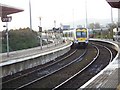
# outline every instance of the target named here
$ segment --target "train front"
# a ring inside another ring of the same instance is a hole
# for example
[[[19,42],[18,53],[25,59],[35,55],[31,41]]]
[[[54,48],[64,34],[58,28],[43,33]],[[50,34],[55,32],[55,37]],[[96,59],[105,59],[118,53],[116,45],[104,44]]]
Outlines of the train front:
[[[89,37],[88,38],[89,34],[88,36],[88,30],[85,28],[77,28],[76,31],[76,38],[75,43],[81,46],[85,46],[86,47],[88,43]]]

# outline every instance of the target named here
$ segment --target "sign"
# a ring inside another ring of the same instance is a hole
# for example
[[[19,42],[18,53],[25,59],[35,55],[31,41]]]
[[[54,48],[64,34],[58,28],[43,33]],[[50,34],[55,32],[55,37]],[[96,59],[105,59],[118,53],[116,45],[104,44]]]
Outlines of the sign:
[[[38,26],[39,28],[39,32],[42,32],[42,27]]]
[[[11,22],[12,18],[12,16],[5,16],[7,17],[3,17],[1,18],[2,22]]]
[[[120,22],[118,22],[118,26],[120,29]]]

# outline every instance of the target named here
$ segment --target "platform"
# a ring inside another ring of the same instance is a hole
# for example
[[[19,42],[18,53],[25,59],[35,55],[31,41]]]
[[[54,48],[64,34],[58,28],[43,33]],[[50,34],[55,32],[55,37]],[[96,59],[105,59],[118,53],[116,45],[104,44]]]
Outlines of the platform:
[[[0,63],[0,69],[2,69],[2,75],[0,75],[0,77],[4,77],[8,75],[11,75],[20,71],[34,67],[40,65],[44,64],[53,60],[56,60],[54,59],[66,53],[70,50],[70,46],[72,45],[72,42],[68,41],[66,42],[53,43],[43,46],[42,50],[41,47],[37,47],[29,49],[20,50],[12,52],[9,53],[9,57],[7,57],[7,53],[4,53],[0,54],[1,56],[2,54],[2,61]]]
[[[15,51],[9,53],[9,57],[7,57],[7,53],[1,53],[0,56],[2,56],[2,60],[0,61],[0,65],[2,63],[9,62],[13,60],[16,60],[22,58],[29,57],[39,54],[43,54],[43,53],[58,49],[59,48],[66,46],[69,42],[65,42],[67,43],[59,43],[57,44],[53,43],[46,45],[43,46],[41,50],[41,47],[38,47],[27,49]]]
[[[65,42],[64,44],[62,43],[63,44],[60,43],[56,45],[54,43],[50,43],[52,44],[44,45],[42,48],[42,51],[41,48],[41,47],[38,47],[27,49],[15,51],[9,53],[9,57],[7,57],[7,53],[3,53],[1,54],[2,58],[2,62],[1,60],[0,63],[3,62],[9,61],[10,60],[17,59],[21,58],[26,57],[37,54],[50,51],[64,46],[65,45],[67,44]]]
[[[82,86],[77,90],[81,90],[84,89],[82,90],[86,89],[84,90],[89,89],[91,90],[96,89],[101,89],[99,90],[103,89],[114,90],[112,89],[116,90],[120,90],[120,42],[118,42],[110,40],[104,40],[102,41],[112,42],[118,45],[119,47],[119,52],[117,58],[111,62],[108,66],[95,76]]]

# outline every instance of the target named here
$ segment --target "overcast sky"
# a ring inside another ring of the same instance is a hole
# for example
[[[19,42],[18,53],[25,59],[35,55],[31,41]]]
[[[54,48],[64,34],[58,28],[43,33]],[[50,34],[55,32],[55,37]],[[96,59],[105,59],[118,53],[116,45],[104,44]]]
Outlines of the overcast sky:
[[[85,4],[85,0],[31,0],[32,16],[32,25],[33,29],[37,31],[38,29],[39,21],[39,17],[41,17],[42,23],[41,22],[42,27],[46,29],[54,27],[54,20],[56,20],[56,25],[59,26],[61,22],[63,24],[68,24],[70,22],[82,20],[84,20],[83,22],[85,22]],[[16,7],[24,9],[24,12],[22,12],[10,15],[12,16],[12,20],[9,24],[9,29],[14,28],[12,29],[23,27],[21,28],[28,27],[29,27],[29,0],[0,0],[0,3],[5,4]],[[111,19],[111,8],[107,2],[105,1],[107,0],[87,0],[88,22],[90,18],[95,19]],[[118,11],[117,9],[113,9],[113,17],[116,18],[118,17]],[[2,25],[5,24],[0,21],[0,29],[3,29]],[[78,23],[79,26],[82,23]],[[94,22],[96,22],[95,20]]]

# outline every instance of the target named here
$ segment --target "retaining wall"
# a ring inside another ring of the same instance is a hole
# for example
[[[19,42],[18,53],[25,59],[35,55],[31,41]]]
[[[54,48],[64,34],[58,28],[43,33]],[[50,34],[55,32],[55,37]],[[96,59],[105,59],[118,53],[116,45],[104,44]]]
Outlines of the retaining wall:
[[[2,67],[2,76],[0,77],[4,77],[8,75],[11,75],[17,72],[27,69],[40,65],[44,64],[53,60],[56,60],[54,59],[66,53],[70,50],[70,46],[73,44],[71,43],[68,45],[55,50],[50,51],[45,53],[41,53],[41,55],[33,56],[35,57],[31,56],[31,59],[29,56],[29,59],[25,60],[21,61],[23,60],[20,61],[19,59],[20,62],[19,63],[16,59],[16,63],[8,64],[0,67],[0,70]]]

